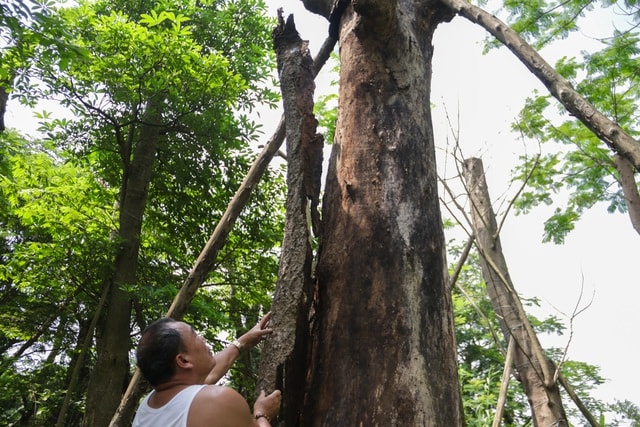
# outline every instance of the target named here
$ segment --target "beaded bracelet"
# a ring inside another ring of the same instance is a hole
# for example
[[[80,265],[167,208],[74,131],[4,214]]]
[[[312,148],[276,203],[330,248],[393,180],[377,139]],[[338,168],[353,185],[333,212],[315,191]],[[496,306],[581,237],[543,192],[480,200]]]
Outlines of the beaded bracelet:
[[[256,420],[260,418],[264,418],[270,423],[271,421],[269,417],[263,413],[261,412],[259,412],[255,414],[254,417]]]

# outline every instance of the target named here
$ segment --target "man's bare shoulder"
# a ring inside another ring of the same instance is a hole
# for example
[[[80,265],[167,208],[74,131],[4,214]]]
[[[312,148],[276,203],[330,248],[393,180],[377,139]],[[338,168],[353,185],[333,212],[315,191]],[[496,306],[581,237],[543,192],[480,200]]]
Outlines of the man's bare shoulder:
[[[189,412],[187,427],[254,427],[254,423],[252,415],[248,405],[244,398],[237,392],[231,388],[214,385],[210,385],[205,387],[197,394],[192,403]]]

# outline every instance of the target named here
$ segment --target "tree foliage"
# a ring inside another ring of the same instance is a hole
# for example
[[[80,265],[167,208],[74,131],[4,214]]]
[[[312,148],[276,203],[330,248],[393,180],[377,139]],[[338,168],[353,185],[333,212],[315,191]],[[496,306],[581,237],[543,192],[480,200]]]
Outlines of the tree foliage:
[[[101,185],[87,168],[66,159],[53,147],[26,141],[14,133],[2,137],[10,146],[10,174],[2,176],[2,257],[0,279],[2,290],[1,309],[2,339],[2,392],[3,424],[31,425],[55,422],[56,410],[62,399],[68,378],[66,368],[77,356],[78,335],[85,329],[96,299],[93,291],[102,274],[101,267],[113,248],[110,238],[113,192]],[[77,407],[75,413],[69,420],[78,419]]]
[[[54,424],[80,351],[85,357],[65,423],[78,424],[83,412],[88,378],[97,355],[95,347],[83,348],[105,279],[113,273],[113,258],[120,242],[114,238],[119,227],[117,211],[149,100],[161,100],[160,138],[142,229],[137,282],[123,287],[134,298],[131,335],[165,312],[249,167],[253,155],[250,145],[258,139],[260,127],[248,116],[257,104],[272,105],[278,97],[271,88],[270,20],[264,17],[264,3],[254,0],[219,2],[171,1],[156,2],[82,1],[65,8],[48,3],[46,13],[58,26],[59,45],[32,42],[29,53],[30,68],[24,68],[23,83],[14,78],[11,97],[26,104],[45,99],[59,102],[70,114],[62,118],[45,111],[38,113],[45,141],[27,141],[12,132],[2,134],[3,159],[8,159],[3,172],[2,332],[3,351],[3,415],[9,424]],[[253,323],[269,304],[269,293],[275,281],[282,217],[283,182],[281,169],[269,170],[218,258],[217,267],[185,316],[218,347]],[[3,19],[10,19],[23,7],[30,15],[16,20],[11,37],[31,32],[29,17],[39,12],[20,2],[2,8]]]
[[[627,212],[627,207],[612,153],[581,123],[571,117],[547,95],[535,93],[527,101],[513,128],[523,136],[553,147],[543,151],[539,157],[522,157],[522,164],[516,167],[515,179],[527,181],[527,189],[516,205],[520,212],[527,212],[540,203],[556,206],[552,215],[545,223],[544,240],[561,244],[585,211],[600,203],[605,203],[608,212]],[[615,7],[622,17],[615,23],[618,27],[610,37],[600,40],[601,50],[583,53],[581,58],[562,57],[556,64],[557,71],[570,81],[600,111],[620,125],[633,137],[638,138],[637,113],[640,94],[637,69],[640,59],[638,34],[635,28],[638,17],[638,4],[634,2],[605,2],[605,6]],[[564,2],[560,5],[540,4],[533,6],[533,2],[522,2],[520,7],[512,6],[512,13],[522,13],[516,23],[529,38],[537,40],[541,46],[579,28],[578,18],[595,7],[593,2]],[[560,194],[569,194],[565,199]]]

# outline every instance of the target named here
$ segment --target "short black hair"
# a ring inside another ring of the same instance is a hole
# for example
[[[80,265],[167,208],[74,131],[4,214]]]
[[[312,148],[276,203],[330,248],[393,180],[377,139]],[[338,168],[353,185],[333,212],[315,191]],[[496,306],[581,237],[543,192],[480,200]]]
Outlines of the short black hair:
[[[174,328],[172,324],[177,323],[175,319],[167,317],[155,321],[149,325],[143,330],[139,344],[136,352],[137,364],[146,380],[154,387],[167,381],[173,377],[175,373],[175,358],[182,349],[182,339],[179,331]]]

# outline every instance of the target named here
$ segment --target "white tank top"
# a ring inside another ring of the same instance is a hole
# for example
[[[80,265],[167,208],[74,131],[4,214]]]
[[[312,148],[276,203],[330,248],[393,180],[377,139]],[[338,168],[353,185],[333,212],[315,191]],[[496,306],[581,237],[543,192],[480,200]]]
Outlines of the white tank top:
[[[191,404],[194,398],[199,391],[207,385],[193,385],[184,389],[175,396],[166,404],[158,408],[153,408],[148,405],[148,400],[155,392],[153,391],[145,397],[139,407],[132,424],[133,427],[186,427],[188,414]]]

